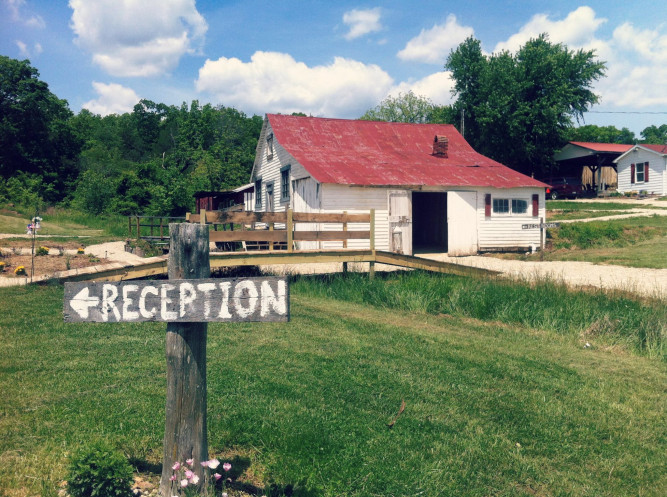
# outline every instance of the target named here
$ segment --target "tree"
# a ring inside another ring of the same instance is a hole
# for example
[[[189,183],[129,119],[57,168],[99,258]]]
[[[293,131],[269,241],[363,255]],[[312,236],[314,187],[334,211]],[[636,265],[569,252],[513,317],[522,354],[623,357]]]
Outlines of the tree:
[[[569,128],[566,132],[566,141],[572,141],[602,143],[633,144],[637,142],[634,133],[625,127],[620,130],[614,126],[609,126],[586,125],[582,126]]]
[[[412,123],[426,123],[430,121],[435,109],[434,104],[428,99],[424,97],[415,95],[411,90],[405,94],[401,93],[396,97],[389,96],[374,108],[367,111],[360,119],[365,120]]]
[[[664,124],[658,127],[654,125],[648,127],[644,129],[641,133],[642,143],[653,144],[667,144],[667,124]]]
[[[480,42],[470,37],[450,53],[444,69],[451,71],[455,84],[452,92],[458,97],[453,109],[458,113],[464,113],[465,137],[476,150],[526,174],[545,173],[552,161],[553,154],[566,138],[566,132],[598,98],[591,90],[592,84],[604,75],[605,64],[595,59],[594,51],[570,51],[563,44],[551,44],[545,34],[529,41],[514,54],[504,51],[486,57],[482,52]]]
[[[58,99],[49,89],[47,84],[39,79],[39,72],[26,60],[21,61],[0,55],[0,175],[6,179],[20,172],[37,177],[41,180],[40,195],[49,202],[61,201],[70,191],[73,183],[78,175],[77,158],[82,143],[74,132],[69,121],[72,115],[65,100]]]

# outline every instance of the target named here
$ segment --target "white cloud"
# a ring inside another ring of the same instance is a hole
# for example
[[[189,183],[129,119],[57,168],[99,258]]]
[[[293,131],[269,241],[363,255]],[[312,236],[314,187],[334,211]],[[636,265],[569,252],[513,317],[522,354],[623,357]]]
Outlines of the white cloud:
[[[598,18],[592,8],[584,6],[569,13],[565,19],[558,21],[551,21],[546,14],[537,14],[515,34],[506,41],[498,43],[493,52],[503,50],[516,51],[528,41],[543,33],[548,33],[550,41],[556,43],[563,43],[570,48],[580,48],[595,42],[594,34],[598,27],[608,20],[604,18]]]
[[[343,21],[350,29],[348,33],[344,36],[347,40],[351,40],[373,32],[377,32],[381,30],[382,26],[380,22],[381,12],[381,8],[374,8],[372,9],[364,9],[366,10],[355,9],[345,12],[343,16]]]
[[[667,37],[658,30],[639,30],[629,23],[623,23],[615,29],[610,39],[602,39],[596,36],[596,30],[608,20],[598,17],[591,7],[579,7],[561,20],[550,20],[546,14],[537,14],[515,34],[505,41],[497,44],[494,51],[506,49],[514,51],[531,39],[542,33],[547,33],[551,42],[565,44],[570,49],[595,50],[596,57],[606,63],[607,69],[606,75],[594,85],[594,92],[600,96],[600,105],[605,108],[624,107],[634,110],[667,105],[667,94],[662,83],[667,79]]]
[[[140,97],[131,89],[115,83],[111,83],[107,84],[98,82],[93,82],[92,84],[95,91],[99,96],[95,99],[84,103],[82,107],[88,109],[90,112],[104,116],[111,114],[121,114],[132,111],[135,104],[139,103]]]
[[[38,15],[24,14],[25,0],[3,0],[10,13],[10,17],[13,22],[21,23],[32,28],[44,28],[46,24],[43,18]]]
[[[208,28],[207,23],[197,10],[193,0],[126,0],[122,2],[115,0],[99,0],[95,2],[84,0],[70,0],[69,4],[73,11],[70,25],[77,37],[76,42],[93,54],[93,61],[113,76],[147,77],[156,76],[166,73],[175,68],[183,55],[195,53]]]
[[[450,14],[447,19],[444,25],[436,25],[432,28],[428,30],[422,30],[419,35],[408,42],[403,50],[399,51],[397,55],[400,59],[407,61],[415,61],[436,64],[444,64],[451,50],[455,48],[468,37],[474,35],[473,27],[463,26],[458,23],[455,15]]]
[[[405,94],[411,91],[416,95],[428,98],[436,105],[451,105],[454,100],[451,93],[451,89],[453,88],[454,82],[451,78],[451,72],[447,71],[442,71],[430,75],[417,81],[409,82],[402,82],[391,89],[389,95],[396,97],[400,93]]]
[[[36,42],[33,46],[33,49],[31,50],[26,43],[20,40],[14,41],[19,49],[20,56],[27,58],[40,54],[43,50],[41,44]]]
[[[235,58],[221,58],[215,61],[208,60],[200,70],[196,85],[196,90],[214,95],[222,104],[239,108],[250,113],[279,112],[283,113],[302,112],[318,116],[337,117],[358,117],[369,108],[375,106],[391,88],[392,78],[379,67],[340,57],[336,57],[331,64],[311,67],[297,61],[289,54],[257,51],[248,63]]]

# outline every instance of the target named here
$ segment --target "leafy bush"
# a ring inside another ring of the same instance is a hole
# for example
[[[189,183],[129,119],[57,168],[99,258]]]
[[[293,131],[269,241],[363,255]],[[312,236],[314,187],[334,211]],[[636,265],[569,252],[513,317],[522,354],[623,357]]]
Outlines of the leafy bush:
[[[70,462],[67,481],[68,492],[73,497],[128,497],[132,496],[131,486],[133,481],[133,470],[126,458],[103,442],[97,442],[89,448],[82,449],[73,456]]]
[[[36,256],[45,256],[49,254],[49,248],[44,246],[39,246],[35,253]]]

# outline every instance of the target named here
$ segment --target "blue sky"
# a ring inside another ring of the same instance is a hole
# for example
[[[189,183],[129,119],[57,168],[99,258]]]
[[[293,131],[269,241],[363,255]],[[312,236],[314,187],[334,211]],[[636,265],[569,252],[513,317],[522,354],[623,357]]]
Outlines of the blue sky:
[[[241,1],[143,0],[0,0],[0,54],[31,61],[56,95],[67,100],[75,113],[84,108],[103,115],[130,111],[139,98],[176,105],[193,100],[234,107],[250,115],[271,112],[304,112],[316,116],[356,118],[387,96],[411,90],[439,104],[452,103],[451,81],[443,66],[449,52],[471,34],[482,42],[483,51],[515,50],[537,34],[547,32],[552,41],[565,43],[570,49],[593,49],[608,66],[607,76],[594,87],[602,102],[585,115],[586,123],[631,128],[637,135],[646,125],[667,123],[667,1],[616,1],[477,1],[455,2],[422,0],[366,1],[245,0]]]

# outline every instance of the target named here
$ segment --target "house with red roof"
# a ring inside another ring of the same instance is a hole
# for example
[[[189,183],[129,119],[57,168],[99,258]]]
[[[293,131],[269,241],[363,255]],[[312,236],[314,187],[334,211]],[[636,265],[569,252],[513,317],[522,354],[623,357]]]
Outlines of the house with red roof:
[[[631,149],[632,145],[624,144],[586,142],[568,142],[562,149],[555,154],[554,159],[557,164],[557,171],[553,172],[550,178],[544,178],[548,183],[557,178],[570,177],[577,178],[583,186],[593,191],[597,190],[616,189],[618,181],[615,160],[622,154]]]
[[[618,191],[623,193],[628,192],[643,192],[650,194],[663,195],[667,194],[667,145],[638,144],[633,146],[614,161],[618,171]]]
[[[537,223],[545,216],[545,184],[522,174],[476,152],[451,124],[414,124],[321,118],[269,114],[265,118],[257,149],[251,180],[255,184],[253,207],[255,211],[280,211],[290,208],[297,212],[366,212],[375,209],[375,245],[376,249],[411,254],[422,252],[447,252],[451,255],[464,255],[493,250],[530,249],[540,246],[541,229],[523,227]],[[299,249],[337,249],[342,242],[303,242]],[[368,248],[368,240],[349,240],[348,248]],[[368,226],[351,226],[347,229],[367,230]],[[320,226],[307,226],[302,229],[317,230]]]

